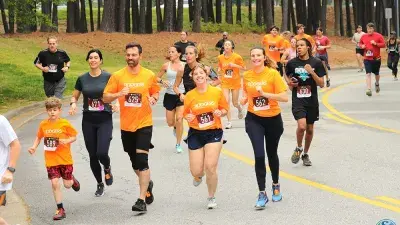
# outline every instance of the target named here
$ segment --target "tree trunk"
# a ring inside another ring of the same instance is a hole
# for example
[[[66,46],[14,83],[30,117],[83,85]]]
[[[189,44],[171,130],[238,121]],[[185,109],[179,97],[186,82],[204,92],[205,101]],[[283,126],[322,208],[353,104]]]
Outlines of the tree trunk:
[[[86,33],[88,32],[87,25],[86,13],[85,0],[80,0],[81,2],[81,10],[80,27],[80,32],[82,33]]]
[[[130,33],[131,32],[130,13],[130,0],[124,0],[126,1],[125,6],[125,13],[124,11],[125,17],[125,31],[126,33]]]
[[[101,30],[105,32],[116,32],[116,7],[115,0],[104,0],[103,14],[102,19],[101,26]]]
[[[43,17],[40,23],[41,23],[40,30],[42,32],[49,32],[51,27],[50,28],[51,14],[51,1],[47,0],[41,0],[41,12]],[[1,1],[3,0],[0,0]]]
[[[282,1],[282,25],[281,27],[282,31],[287,31],[288,29],[289,12],[288,9],[288,1]]]
[[[269,28],[273,26],[273,16],[272,12],[271,3],[272,0],[264,0],[263,3],[264,18],[264,22],[266,26],[266,32],[269,32]]]
[[[352,7],[353,17],[354,22],[354,26],[356,29],[358,25],[357,16],[358,10],[356,6],[356,2],[355,0],[351,0]]]
[[[119,0],[119,2],[117,2],[119,7],[118,8],[118,15],[117,31],[119,32],[126,33],[126,24],[125,20],[126,16],[126,0]]]
[[[163,21],[162,17],[160,4],[161,4],[160,0],[156,0],[156,9],[157,25],[157,31],[159,32],[163,30]],[[178,16],[179,14],[179,8],[178,10]],[[178,0],[181,1],[183,0]],[[164,5],[165,7],[165,4]],[[183,18],[182,19],[183,21]]]
[[[29,33],[35,30],[36,24],[36,18],[35,9],[34,11],[36,4],[34,3],[28,3],[24,0],[17,0],[16,3],[16,14],[17,32],[20,33]]]
[[[146,0],[140,0],[140,6],[139,4],[140,9],[139,26],[139,33],[144,34],[146,31],[145,27],[146,23],[146,9],[145,11],[146,7]]]
[[[4,0],[0,0],[0,7],[2,19],[3,24],[5,33],[10,33],[6,15],[5,10],[5,5]]]
[[[175,25],[176,31],[181,32],[183,29],[183,0],[178,0],[177,18],[176,23],[176,27]]]
[[[139,11],[138,0],[132,0],[132,33],[139,33],[139,24],[140,16]]]
[[[208,23],[208,18],[209,20],[208,13],[208,9],[207,5],[208,1],[206,0],[201,0],[202,2],[202,13],[203,21],[206,23]]]
[[[306,0],[297,0],[295,1],[296,5],[296,11],[297,23],[299,23],[305,25],[307,22],[307,13]]]
[[[192,22],[193,22],[194,18],[194,9],[195,11],[194,7],[194,3],[193,0],[188,0],[189,10],[189,21]]]
[[[252,19],[252,0],[248,0],[248,18],[249,22],[250,22],[254,21]]]
[[[270,3],[272,15],[272,24],[274,24],[275,13],[274,10],[275,12],[275,7],[274,0],[270,0]]]
[[[94,30],[94,25],[93,10],[93,3],[92,1],[94,0],[88,0],[89,4],[89,8],[90,20],[90,29],[92,33]]]
[[[221,0],[216,0],[216,23],[221,23],[222,21],[222,13]]]
[[[192,31],[197,33],[201,32],[201,1],[199,0],[195,0],[194,3],[194,10],[193,27]]]
[[[147,0],[146,15],[146,33],[150,33],[149,34],[153,33],[152,22],[152,0]]]
[[[66,32],[68,33],[72,33],[76,32],[75,29],[75,15],[74,6],[74,2],[67,2],[67,27]]]
[[[81,26],[80,25],[80,17],[79,4],[79,0],[78,0],[74,2],[73,3],[74,19],[74,26],[75,32],[81,31],[80,30]]]
[[[53,9],[52,16],[52,31],[54,32],[58,32],[58,5],[55,3],[53,3],[53,7],[52,11]]]
[[[37,30],[37,15],[36,17],[37,11],[37,0],[34,0],[31,2],[32,3],[27,5],[28,8],[30,13],[31,13],[30,16],[32,22],[30,28],[29,27],[31,33],[32,32],[36,32]]]
[[[226,0],[226,19],[225,17],[226,23],[231,24],[233,24],[233,19],[232,4],[232,0]]]
[[[335,14],[334,28],[335,36],[340,36],[340,0],[334,0],[334,16]]]
[[[177,8],[176,4],[176,0],[172,0],[173,5],[172,10],[172,20],[174,29],[175,31],[176,19],[176,6]]]
[[[344,30],[345,30],[344,28],[343,13],[343,7],[341,6],[343,6],[342,2],[343,4],[343,0],[339,0],[340,12],[340,32],[341,36],[344,36],[345,35]]]
[[[324,33],[326,34],[326,25],[327,9],[327,0],[322,0],[321,12],[320,17],[321,25],[320,25],[322,28]]]
[[[293,0],[289,0],[289,11],[291,18],[292,27],[292,31],[295,32],[296,28],[296,17],[293,4]]]
[[[13,34],[15,30],[15,22],[16,6],[16,0],[9,0],[7,6],[9,14],[9,33]]]
[[[208,0],[207,8],[208,12],[209,23],[210,22],[215,23],[214,11],[213,6],[213,0]]]
[[[98,17],[97,20],[97,29],[100,30],[101,28],[101,0],[98,0],[98,4],[97,17]]]
[[[173,13],[173,12],[172,5],[173,7],[172,1],[176,1],[174,0],[164,0],[164,30],[167,31],[171,32],[174,31]]]
[[[262,26],[262,4],[261,0],[256,0],[256,23],[258,26]]]
[[[237,7],[236,18],[236,22],[237,24],[241,24],[241,19],[242,21],[241,16],[241,0],[237,0],[237,4],[236,2]]]
[[[353,33],[352,31],[351,18],[350,4],[350,0],[345,0],[346,10],[346,33],[348,37],[352,37]]]

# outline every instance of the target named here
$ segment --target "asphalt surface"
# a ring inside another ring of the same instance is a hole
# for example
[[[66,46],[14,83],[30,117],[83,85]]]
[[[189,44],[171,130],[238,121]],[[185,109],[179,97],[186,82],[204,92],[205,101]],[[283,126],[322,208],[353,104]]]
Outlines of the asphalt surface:
[[[253,154],[250,142],[244,130],[244,120],[233,119],[233,129],[224,131],[228,141],[224,146],[219,163],[219,184],[216,197],[219,208],[207,211],[207,190],[205,182],[198,187],[192,186],[192,178],[189,170],[187,147],[184,143],[185,152],[178,154],[174,152],[175,143],[171,128],[166,125],[162,100],[153,109],[154,126],[153,141],[155,148],[150,154],[151,175],[154,182],[154,203],[148,206],[148,214],[138,215],[130,210],[138,196],[138,181],[132,169],[127,154],[123,152],[119,128],[119,114],[114,114],[114,131],[110,151],[111,162],[114,176],[114,184],[106,189],[104,197],[94,197],[96,183],[89,166],[89,158],[85,147],[81,130],[81,114],[72,117],[67,115],[68,108],[64,108],[63,115],[80,131],[77,141],[72,145],[75,173],[81,184],[81,190],[77,193],[72,190],[63,190],[67,219],[53,223],[52,217],[56,209],[45,167],[41,144],[35,156],[30,156],[26,149],[32,145],[40,121],[46,118],[45,114],[40,115],[22,127],[18,133],[24,150],[21,157],[14,187],[29,207],[32,224],[153,224],[354,224],[375,224],[382,219],[391,219],[400,224],[399,162],[400,108],[400,81],[394,82],[386,69],[381,74],[386,74],[381,81],[381,93],[369,97],[365,95],[364,75],[353,70],[331,71],[331,88],[320,90],[320,121],[316,123],[314,139],[310,151],[310,158],[313,163],[313,167],[305,167],[300,163],[294,166],[289,159],[296,144],[295,136],[296,124],[291,113],[291,102],[281,104],[285,130],[279,146],[281,177],[280,181],[283,198],[282,202],[275,203],[269,202],[265,210],[256,212],[254,206],[258,192],[253,165]],[[269,172],[267,178],[267,189],[272,184]]]

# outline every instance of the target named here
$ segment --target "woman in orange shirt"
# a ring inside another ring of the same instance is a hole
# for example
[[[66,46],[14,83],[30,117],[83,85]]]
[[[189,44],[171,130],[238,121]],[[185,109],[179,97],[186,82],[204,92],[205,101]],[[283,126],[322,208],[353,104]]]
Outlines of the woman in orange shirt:
[[[279,141],[284,129],[281,115],[281,111],[278,102],[288,102],[288,97],[286,93],[287,87],[278,71],[275,70],[274,63],[266,54],[264,48],[256,47],[250,51],[251,57],[252,69],[244,73],[243,94],[241,101],[242,106],[248,103],[248,112],[245,119],[245,125],[246,131],[251,141],[253,147],[255,159],[255,169],[259,190],[259,196],[255,207],[258,209],[263,209],[268,201],[268,198],[265,189],[266,175],[265,152],[267,153],[268,160],[273,182],[272,187],[272,201],[276,202],[281,200],[282,196],[280,192],[279,175],[279,160],[277,152]],[[266,143],[264,147],[264,139]]]
[[[198,64],[193,70],[192,77],[196,87],[187,93],[184,100],[184,117],[188,122],[190,128],[188,132],[187,142],[189,149],[190,170],[194,178],[193,183],[194,186],[199,186],[205,173],[207,179],[208,193],[208,209],[212,209],[217,206],[215,196],[218,180],[217,171],[218,161],[222,146],[223,132],[222,127],[221,118],[227,114],[228,106],[227,102],[220,88],[211,86],[207,82],[207,70],[204,65]]]
[[[224,54],[218,56],[218,71],[220,72],[221,86],[224,95],[230,107],[230,98],[232,98],[232,102],[234,106],[238,109],[238,118],[241,119],[243,118],[243,114],[242,109],[238,102],[239,100],[239,92],[241,87],[241,83],[240,70],[245,68],[244,62],[242,57],[238,54],[234,52],[232,48],[233,44],[230,40],[226,40],[224,44]],[[228,123],[225,128],[230,129],[232,128],[230,108],[227,115]]]

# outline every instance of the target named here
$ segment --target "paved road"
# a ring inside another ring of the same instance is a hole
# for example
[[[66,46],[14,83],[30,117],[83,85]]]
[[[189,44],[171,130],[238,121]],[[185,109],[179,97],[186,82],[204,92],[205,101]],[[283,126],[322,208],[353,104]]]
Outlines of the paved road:
[[[63,191],[65,196],[64,205],[67,211],[67,219],[56,224],[243,224],[376,224],[380,219],[389,218],[400,223],[399,161],[400,107],[400,82],[394,82],[388,75],[381,80],[381,94],[366,97],[364,89],[363,75],[351,69],[331,72],[332,88],[320,90],[321,118],[317,125],[310,155],[314,165],[308,168],[290,163],[290,157],[295,145],[295,133],[296,125],[291,114],[291,103],[282,104],[285,129],[279,148],[283,201],[278,203],[269,203],[265,211],[255,211],[253,207],[258,193],[253,165],[253,155],[250,143],[244,130],[244,120],[233,120],[234,129],[224,132],[228,140],[221,156],[219,170],[219,183],[217,199],[220,208],[210,211],[206,209],[206,201],[207,193],[205,183],[196,188],[192,186],[192,179],[189,171],[187,150],[181,154],[174,153],[174,141],[171,129],[166,126],[163,109],[161,104],[154,107],[154,122],[155,126],[153,141],[156,147],[150,154],[150,164],[155,185],[154,191],[155,199],[154,203],[148,207],[147,215],[138,216],[130,210],[138,195],[138,182],[131,168],[129,159],[122,149],[120,137],[118,115],[114,116],[115,130],[110,152],[115,179],[114,185],[106,189],[106,194],[100,198],[93,197],[96,185],[89,166],[89,160],[81,133],[73,146],[76,174],[82,185],[81,192]],[[42,114],[18,131],[24,150],[20,161],[19,172],[16,178],[15,188],[30,207],[32,224],[54,224],[51,219],[55,209],[55,205],[47,177],[42,153],[37,153],[34,158],[25,151],[32,144],[39,122],[46,117]],[[63,114],[80,130],[81,115],[71,117],[66,115],[66,107]],[[268,174],[268,187],[272,181]]]

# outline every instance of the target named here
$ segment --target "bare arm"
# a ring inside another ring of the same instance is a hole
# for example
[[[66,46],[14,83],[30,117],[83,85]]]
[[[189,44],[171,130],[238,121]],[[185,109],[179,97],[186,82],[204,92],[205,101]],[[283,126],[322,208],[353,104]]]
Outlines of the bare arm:
[[[34,154],[41,140],[41,138],[37,137],[36,138],[32,146],[32,148],[31,146],[28,150],[30,154]]]
[[[289,49],[288,49],[286,50],[285,50],[281,58],[281,61],[284,65],[285,64],[290,60],[287,60],[287,59],[289,55]]]
[[[124,96],[126,94],[122,94],[122,92],[118,92],[116,93],[104,93],[103,96],[103,102],[106,103],[111,103],[120,97]],[[128,91],[126,92],[129,92],[129,88]]]
[[[182,94],[184,93],[180,93],[179,88],[178,88],[182,82],[183,80],[183,70],[179,70],[176,77],[175,82],[173,86],[173,88],[174,92],[178,95]]]
[[[21,150],[21,146],[19,141],[20,140],[16,139],[10,143],[10,157],[8,166],[11,167],[15,168],[20,155]]]
[[[267,93],[263,93],[262,96],[266,98],[275,100],[281,102],[288,102],[288,97],[286,92],[284,92],[277,94]]]

